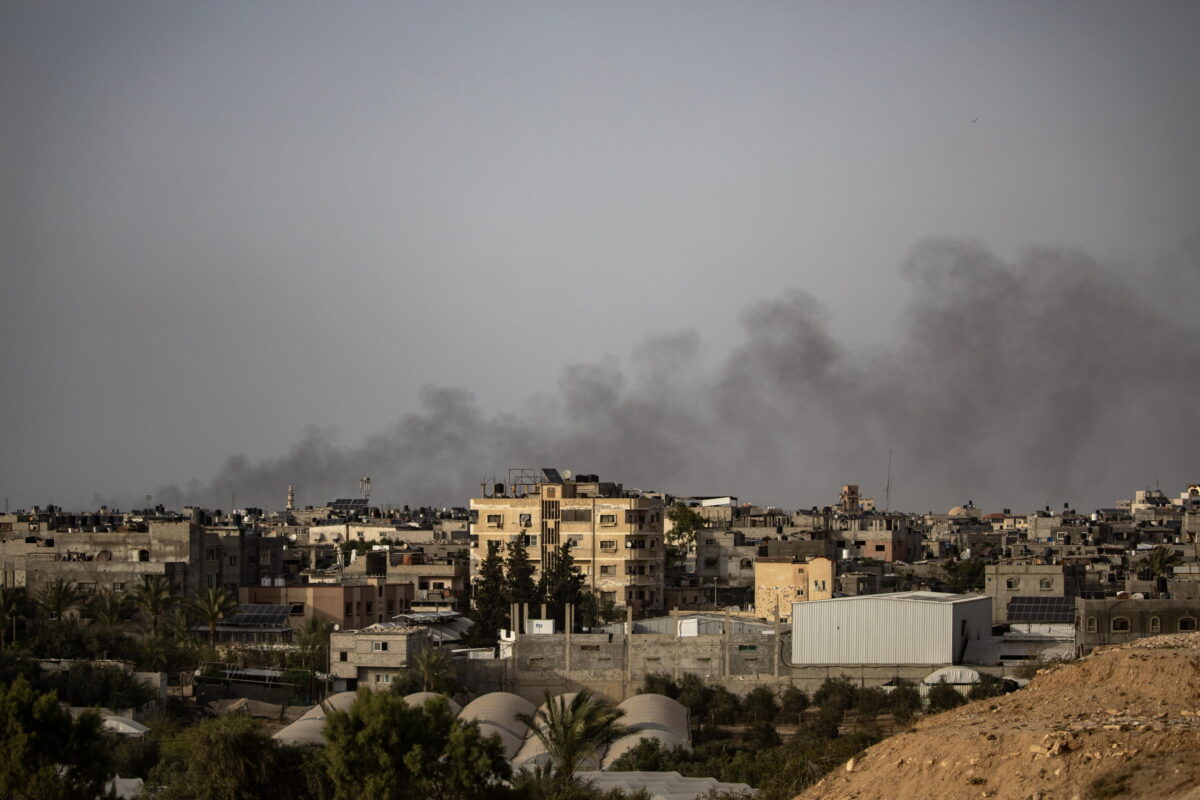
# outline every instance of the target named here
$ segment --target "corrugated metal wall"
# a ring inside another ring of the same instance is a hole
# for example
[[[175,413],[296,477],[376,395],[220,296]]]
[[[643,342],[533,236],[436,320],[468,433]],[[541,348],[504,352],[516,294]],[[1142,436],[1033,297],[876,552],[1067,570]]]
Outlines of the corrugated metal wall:
[[[957,634],[953,604],[945,602],[921,602],[866,596],[861,597],[802,603],[793,605],[793,645],[792,660],[794,665],[851,664],[948,664],[954,662]],[[977,617],[991,612],[985,596],[969,603],[960,613]]]

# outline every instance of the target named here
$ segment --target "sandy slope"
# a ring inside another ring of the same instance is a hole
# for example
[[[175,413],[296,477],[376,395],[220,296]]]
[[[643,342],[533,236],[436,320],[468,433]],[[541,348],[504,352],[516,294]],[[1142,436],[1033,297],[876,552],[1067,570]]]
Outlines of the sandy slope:
[[[912,731],[886,739],[799,796],[805,800],[831,800],[835,798],[998,798],[1004,800],[1060,800],[1102,798],[1173,800],[1200,800],[1200,632],[1162,636],[1101,650],[1077,662],[1042,672],[1026,688],[1000,698],[976,702],[920,721]]]

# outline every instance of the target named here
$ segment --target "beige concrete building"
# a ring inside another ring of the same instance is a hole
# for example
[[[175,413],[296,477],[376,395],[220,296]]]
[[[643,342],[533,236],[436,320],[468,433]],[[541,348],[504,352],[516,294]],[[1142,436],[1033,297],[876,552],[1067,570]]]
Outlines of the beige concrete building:
[[[283,586],[244,586],[239,589],[239,603],[246,604],[292,606],[290,621],[295,628],[306,618],[316,618],[339,626],[344,629],[355,629],[391,620],[393,616],[408,611],[414,599],[414,587],[412,583],[393,583],[381,578],[354,578],[336,582]]]
[[[386,687],[394,677],[407,668],[413,658],[420,652],[432,646],[429,631],[423,627],[383,623],[369,626],[363,629],[332,633],[330,639],[331,673],[335,679],[347,681],[347,689],[356,686]]]
[[[531,559],[539,571],[554,549],[570,541],[575,565],[585,579],[585,587],[606,600],[639,610],[663,608],[665,555],[663,541],[664,509],[662,499],[624,492],[619,484],[601,482],[593,475],[574,480],[553,480],[553,470],[535,477],[522,470],[525,476],[507,486],[497,485],[494,495],[471,499],[471,575],[475,577],[492,541],[505,545],[516,537],[523,537]]]
[[[790,558],[757,558],[754,564],[755,612],[757,616],[773,620],[790,621],[792,603],[832,598],[835,586],[836,566],[832,560],[824,557],[817,557],[805,562],[800,562]]]

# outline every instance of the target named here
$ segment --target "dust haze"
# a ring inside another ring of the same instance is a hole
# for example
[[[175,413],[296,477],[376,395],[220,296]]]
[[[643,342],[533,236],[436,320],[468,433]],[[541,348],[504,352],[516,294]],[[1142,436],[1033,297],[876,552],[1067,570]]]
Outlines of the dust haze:
[[[231,457],[213,478],[160,488],[157,494],[184,504],[281,506],[288,484],[295,485],[300,502],[313,505],[356,493],[358,476],[372,476],[377,503],[460,505],[511,466],[563,466],[638,487],[684,494],[735,494],[743,500],[798,508],[831,503],[841,482],[856,482],[883,503],[889,451],[892,461],[891,508],[940,511],[969,499],[987,509],[1072,505],[1082,510],[1106,506],[1159,479],[1167,492],[1200,478],[1199,343],[1193,311],[1200,296],[1200,265],[1194,240],[1139,273],[1139,284],[1125,281],[1122,268],[1070,250],[1033,246],[1009,261],[972,242],[939,238],[917,244],[900,268],[912,291],[894,334],[869,351],[848,348],[829,332],[832,317],[859,313],[854,306],[832,309],[800,289],[776,293],[740,312],[742,339],[714,366],[705,360],[696,331],[651,336],[623,361],[605,357],[564,368],[555,395],[532,397],[519,413],[495,414],[482,411],[467,387],[425,386],[419,390],[420,409],[352,447],[338,442],[336,432],[312,427],[279,458]]]

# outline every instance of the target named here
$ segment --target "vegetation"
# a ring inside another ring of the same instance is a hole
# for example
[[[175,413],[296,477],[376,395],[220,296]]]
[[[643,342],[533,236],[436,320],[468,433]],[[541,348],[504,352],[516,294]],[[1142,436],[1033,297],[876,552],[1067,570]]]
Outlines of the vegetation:
[[[928,695],[928,704],[931,711],[937,712],[949,710],[964,704],[967,702],[966,698],[943,678],[938,683],[930,688]]]
[[[333,787],[334,800],[389,800],[414,797],[450,798],[486,798],[501,795],[511,769],[497,738],[482,736],[477,724],[454,720],[445,699],[430,700],[423,708],[414,708],[397,694],[362,690],[348,712],[331,712],[327,719],[324,764]]]
[[[226,617],[233,613],[237,607],[237,601],[224,588],[211,588],[192,600],[190,606],[191,610],[195,617],[208,628],[208,640],[210,647],[214,645],[217,625]]]
[[[676,502],[667,511],[665,515],[667,520],[671,522],[671,529],[666,535],[667,543],[685,550],[694,544],[697,531],[707,526],[707,519],[697,511],[682,502]]]
[[[103,795],[105,786],[113,774],[112,758],[97,715],[90,712],[75,720],[60,706],[55,693],[38,693],[25,678],[18,678],[10,684],[0,684],[0,736],[5,744],[0,754],[0,797],[53,798],[57,800],[90,800]]]
[[[627,733],[618,721],[624,712],[606,705],[597,700],[586,690],[581,690],[569,701],[563,696],[555,697],[547,690],[544,704],[534,715],[518,714],[517,719],[529,727],[545,748],[554,766],[553,778],[561,787],[573,781],[575,772],[590,759],[596,759],[606,746]]]
[[[972,559],[947,561],[943,566],[948,579],[948,590],[957,593],[978,592],[983,590],[985,574],[985,562],[977,557]]]
[[[584,580],[582,575],[574,571],[574,562],[571,552],[571,545],[569,541],[554,549],[548,564],[544,565],[538,585],[538,594],[547,605],[549,617],[558,621],[561,625],[565,625],[565,609],[568,604],[574,605],[578,603]]]
[[[132,602],[150,624],[150,631],[153,636],[157,636],[160,621],[179,600],[167,576],[163,575],[144,575],[142,584],[132,590]]]
[[[500,542],[488,541],[488,554],[480,564],[478,577],[473,584],[472,599],[473,607],[469,615],[473,623],[467,635],[467,644],[478,647],[494,647],[497,643],[499,629],[509,627],[509,596],[506,590],[504,571],[504,561],[500,554]]]

